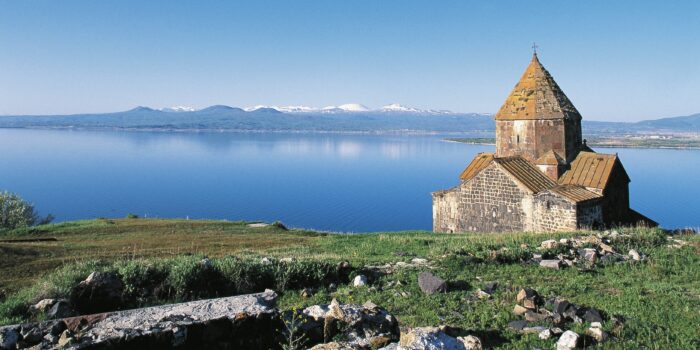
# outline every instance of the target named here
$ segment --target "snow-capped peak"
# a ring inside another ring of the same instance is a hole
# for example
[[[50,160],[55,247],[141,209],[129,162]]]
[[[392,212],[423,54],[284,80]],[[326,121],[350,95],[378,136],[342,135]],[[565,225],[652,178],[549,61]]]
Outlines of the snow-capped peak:
[[[381,108],[382,111],[401,112],[423,112],[422,110],[410,107],[408,107],[395,103],[393,104],[387,105]]]
[[[337,107],[337,108],[345,111],[354,112],[365,112],[370,110],[369,108],[361,104],[353,103],[349,103],[351,104],[344,104]]]
[[[275,107],[264,105],[257,105],[255,106],[251,106],[243,108],[245,112],[246,111],[249,112],[254,111],[260,109],[267,108],[271,108],[276,109]]]
[[[168,112],[192,112],[197,110],[196,108],[187,106],[174,106],[172,107],[165,107],[160,109],[161,111]]]
[[[273,109],[285,113],[356,113],[377,112],[400,113],[440,114],[451,114],[452,112],[445,110],[425,110],[406,106],[396,103],[384,106],[378,109],[371,109],[364,105],[356,103],[349,103],[336,106],[334,105],[318,108],[300,105],[286,106],[258,105],[244,108],[244,110],[249,112],[261,109]]]

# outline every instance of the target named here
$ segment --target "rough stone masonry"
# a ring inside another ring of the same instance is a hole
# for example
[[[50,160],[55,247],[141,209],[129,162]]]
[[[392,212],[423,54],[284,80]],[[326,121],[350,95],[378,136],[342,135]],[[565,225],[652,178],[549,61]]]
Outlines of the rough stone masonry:
[[[629,208],[629,178],[617,155],[597,153],[588,147],[582,137],[581,115],[534,54],[528,67],[496,115],[496,153],[479,153],[460,175],[460,184],[450,189],[433,192],[433,231],[438,232],[487,232],[532,231],[548,232],[603,228],[618,225],[633,225],[656,226],[656,222]]]

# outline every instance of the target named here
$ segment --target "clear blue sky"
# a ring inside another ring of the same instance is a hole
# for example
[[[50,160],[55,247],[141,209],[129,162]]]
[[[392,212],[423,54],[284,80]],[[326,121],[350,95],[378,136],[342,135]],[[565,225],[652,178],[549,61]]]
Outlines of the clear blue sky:
[[[0,114],[54,114],[126,110],[140,104],[155,107],[179,105],[202,107],[214,104],[245,106],[260,104],[321,106],[355,102],[375,107],[395,102],[411,106],[469,112],[496,112],[530,60],[532,41],[538,42],[540,59],[587,120],[633,120],[700,113],[700,1],[260,1],[0,1]]]

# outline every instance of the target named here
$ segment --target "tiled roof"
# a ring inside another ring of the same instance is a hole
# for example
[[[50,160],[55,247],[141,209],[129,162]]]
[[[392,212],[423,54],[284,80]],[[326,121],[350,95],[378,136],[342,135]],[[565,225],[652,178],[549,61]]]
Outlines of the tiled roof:
[[[494,118],[497,120],[518,120],[541,119],[553,119],[572,118],[580,120],[581,116],[571,102],[559,87],[552,77],[542,65],[535,54],[520,80],[516,85]]]
[[[511,174],[521,183],[534,193],[536,193],[556,186],[556,183],[549,178],[535,166],[520,156],[515,156],[511,157],[494,158],[494,161]]]
[[[468,180],[474,177],[476,174],[489,165],[494,158],[494,155],[491,153],[479,153],[470,163],[463,171],[460,175],[460,180]]]
[[[535,164],[540,165],[561,165],[566,164],[565,160],[555,152],[552,149],[544,154],[539,158],[535,161]]]
[[[617,155],[607,154],[603,154],[581,151],[571,164],[571,168],[563,174],[559,181],[560,184],[570,184],[583,186],[593,188],[604,189],[606,186],[617,163],[622,170],[625,177],[628,177],[618,160]]]
[[[584,187],[576,185],[559,185],[550,189],[551,192],[558,194],[567,198],[576,203],[602,198],[602,196],[598,194],[588,190]]]

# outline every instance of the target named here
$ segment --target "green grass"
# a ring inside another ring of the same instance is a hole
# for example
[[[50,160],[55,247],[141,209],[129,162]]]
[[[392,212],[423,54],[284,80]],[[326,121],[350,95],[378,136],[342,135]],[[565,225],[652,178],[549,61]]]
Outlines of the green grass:
[[[687,349],[700,347],[700,329],[697,321],[700,317],[700,237],[693,235],[677,236],[690,243],[679,249],[667,248],[666,233],[657,229],[627,229],[633,236],[612,242],[621,253],[635,248],[648,256],[648,261],[599,266],[591,271],[545,269],[526,262],[535,250],[520,245],[536,247],[545,239],[569,237],[587,232],[547,234],[523,233],[491,234],[437,234],[426,232],[377,233],[358,235],[331,235],[276,227],[252,228],[241,222],[125,219],[72,222],[1,233],[0,239],[56,238],[56,241],[1,243],[0,284],[7,296],[0,304],[0,324],[27,321],[26,307],[42,297],[65,297],[74,285],[93,270],[113,271],[123,277],[132,306],[138,306],[249,292],[270,286],[281,293],[279,306],[287,308],[330,302],[333,297],[345,302],[363,303],[369,299],[396,315],[402,326],[431,326],[444,324],[463,328],[481,337],[487,346],[502,349],[551,348],[555,340],[540,340],[536,335],[519,335],[506,330],[507,323],[518,318],[512,311],[518,289],[530,286],[546,297],[564,297],[577,304],[599,308],[609,315],[618,314],[628,318],[624,328],[613,334],[619,339],[603,344],[600,349],[646,348],[651,349]],[[417,284],[417,276],[423,269],[407,269],[373,279],[369,288],[354,288],[343,283],[335,290],[328,290],[328,282],[337,277],[335,267],[339,261],[349,260],[358,273],[364,265],[409,261],[414,256],[428,258],[435,265],[434,273],[448,280],[466,282],[466,288],[432,296],[422,295]],[[498,281],[500,285],[492,300],[477,299],[474,292],[490,281]],[[199,262],[204,255],[211,257],[214,268],[208,272],[202,271]],[[300,294],[301,287],[312,287],[314,295],[305,299]],[[275,259],[295,256],[297,262],[284,264]],[[259,263],[262,256],[273,258],[270,266]],[[571,325],[575,331],[583,332],[585,325]],[[603,326],[612,333],[611,321]],[[401,281],[397,287],[388,283]]]

